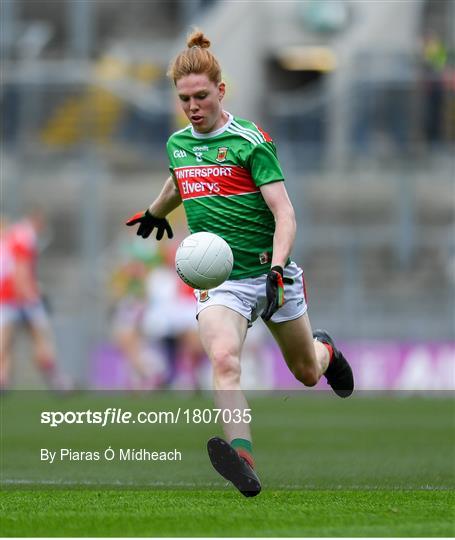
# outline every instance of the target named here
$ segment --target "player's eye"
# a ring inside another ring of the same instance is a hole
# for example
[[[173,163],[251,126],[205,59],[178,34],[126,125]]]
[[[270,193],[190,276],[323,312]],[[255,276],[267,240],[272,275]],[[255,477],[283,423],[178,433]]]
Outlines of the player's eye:
[[[197,100],[198,99],[202,99],[201,100],[206,98],[207,96],[207,94],[205,93],[200,94],[196,95]]]
[[[189,101],[189,97],[188,96],[184,96],[182,95],[178,97],[180,98],[179,99],[184,102],[185,102]]]

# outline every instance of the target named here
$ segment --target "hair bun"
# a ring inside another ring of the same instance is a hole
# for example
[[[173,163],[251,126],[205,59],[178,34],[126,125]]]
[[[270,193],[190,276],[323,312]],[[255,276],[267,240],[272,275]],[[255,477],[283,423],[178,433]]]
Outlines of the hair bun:
[[[203,49],[208,48],[209,48],[211,44],[210,40],[206,37],[205,36],[203,32],[198,30],[196,30],[188,37],[187,44],[188,48],[197,47],[199,47]]]
[[[221,82],[221,69],[217,60],[209,48],[211,44],[210,41],[199,28],[193,28],[187,39],[187,48],[180,52],[170,64],[167,74],[176,84],[179,79],[191,74],[206,74],[211,82],[217,85]]]

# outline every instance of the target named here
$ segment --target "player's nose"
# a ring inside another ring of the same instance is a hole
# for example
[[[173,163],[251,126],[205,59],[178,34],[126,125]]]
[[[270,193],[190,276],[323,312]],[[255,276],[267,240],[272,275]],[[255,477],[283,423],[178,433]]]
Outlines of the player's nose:
[[[199,106],[196,100],[190,99],[190,110],[191,112],[195,112],[199,110]]]

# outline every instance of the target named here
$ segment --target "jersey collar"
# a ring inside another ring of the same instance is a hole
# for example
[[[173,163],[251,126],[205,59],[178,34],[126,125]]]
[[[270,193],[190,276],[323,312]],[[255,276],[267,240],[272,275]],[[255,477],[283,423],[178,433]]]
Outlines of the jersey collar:
[[[231,124],[233,120],[233,115],[227,111],[222,111],[228,113],[228,119],[225,124],[216,130],[206,133],[200,133],[194,130],[193,126],[191,124],[191,128],[192,136],[196,138],[201,139],[211,138],[217,136],[221,134],[228,129]]]

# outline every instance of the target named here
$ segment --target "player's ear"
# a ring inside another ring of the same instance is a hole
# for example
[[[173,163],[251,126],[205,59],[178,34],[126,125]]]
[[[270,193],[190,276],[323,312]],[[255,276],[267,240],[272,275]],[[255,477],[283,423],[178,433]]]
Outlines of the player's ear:
[[[220,101],[222,100],[225,94],[225,92],[226,86],[224,81],[221,81],[218,86],[218,96]]]

